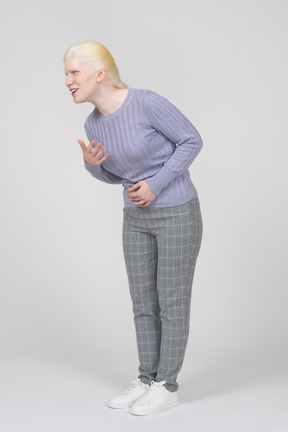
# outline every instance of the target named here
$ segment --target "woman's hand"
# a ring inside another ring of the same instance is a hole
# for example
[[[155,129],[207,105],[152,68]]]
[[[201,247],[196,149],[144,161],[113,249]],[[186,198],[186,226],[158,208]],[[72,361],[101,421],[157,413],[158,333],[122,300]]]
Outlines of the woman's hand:
[[[152,203],[152,201],[156,198],[156,194],[151,190],[146,180],[141,180],[143,181],[140,181],[130,188],[129,187],[127,195],[131,202],[131,203],[140,207],[145,207]]]
[[[109,154],[105,154],[103,157],[104,147],[99,143],[93,148],[95,141],[91,141],[89,145],[86,148],[86,146],[82,140],[80,140],[76,141],[80,144],[85,162],[91,165],[98,166],[99,166],[108,158]]]

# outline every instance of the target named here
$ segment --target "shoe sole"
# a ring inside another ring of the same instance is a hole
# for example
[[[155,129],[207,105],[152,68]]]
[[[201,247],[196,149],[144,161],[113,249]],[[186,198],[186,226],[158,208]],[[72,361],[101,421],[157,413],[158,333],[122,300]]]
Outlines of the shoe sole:
[[[133,408],[133,406],[131,407],[130,412],[131,414],[139,416],[152,415],[162,412],[171,408],[175,407],[179,405],[179,401],[176,401],[164,407],[152,410],[149,409],[145,410],[137,410],[137,408]]]
[[[139,398],[143,396],[144,393],[140,395],[134,400],[133,400],[126,404],[121,403],[113,402],[109,400],[106,404],[109,407],[115,409],[126,409],[131,408],[131,407]]]
[[[129,404],[126,405],[114,403],[107,402],[109,403],[106,403],[106,406],[110,407],[108,408],[119,409],[127,409],[131,407],[134,402],[132,402]]]

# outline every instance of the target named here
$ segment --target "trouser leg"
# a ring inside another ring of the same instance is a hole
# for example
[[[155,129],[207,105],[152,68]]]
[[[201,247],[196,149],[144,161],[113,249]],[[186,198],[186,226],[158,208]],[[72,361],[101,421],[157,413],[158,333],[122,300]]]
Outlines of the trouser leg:
[[[159,381],[165,380],[167,390],[178,390],[177,377],[182,365],[188,339],[190,315],[190,311],[192,284],[195,266],[201,242],[202,232],[202,221],[200,212],[199,201],[195,199],[182,208],[181,212],[175,217],[166,219],[157,236],[158,252],[157,286],[160,309],[160,313],[162,324],[162,332],[160,356],[157,372],[156,380]]]
[[[156,283],[157,277],[157,245],[155,236],[148,233],[143,226],[139,225],[136,218],[133,218],[124,216],[123,235],[123,248],[133,308],[139,359],[139,377],[143,383],[149,384],[155,379],[157,372],[159,360],[161,336],[161,322],[159,314],[159,306]]]
[[[165,380],[167,390],[178,390],[177,377],[182,366],[188,338],[189,329],[191,294],[194,271],[202,236],[202,222],[199,202],[197,198],[181,206],[157,209],[149,208],[128,210],[134,217],[127,216],[124,212],[123,241],[124,253],[133,307],[140,364],[140,379],[145,383],[149,383],[153,380],[160,381]]]

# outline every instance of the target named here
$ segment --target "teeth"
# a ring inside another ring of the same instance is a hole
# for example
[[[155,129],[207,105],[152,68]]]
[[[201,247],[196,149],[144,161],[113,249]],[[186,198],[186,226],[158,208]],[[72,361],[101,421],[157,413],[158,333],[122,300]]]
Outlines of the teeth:
[[[75,93],[78,89],[75,89],[71,91],[73,92],[71,93]]]

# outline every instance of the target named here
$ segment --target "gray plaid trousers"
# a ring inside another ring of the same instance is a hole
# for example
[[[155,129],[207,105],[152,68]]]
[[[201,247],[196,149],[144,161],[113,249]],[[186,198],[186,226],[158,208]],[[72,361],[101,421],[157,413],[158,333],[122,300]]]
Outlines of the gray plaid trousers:
[[[124,208],[123,236],[123,248],[133,308],[139,359],[139,377],[143,383],[149,384],[153,381],[166,381],[166,389],[171,390],[178,390],[177,377],[182,365],[188,338],[189,328],[191,296],[193,276],[202,236],[202,221],[199,201],[197,197],[182,205],[162,208],[144,207]]]

